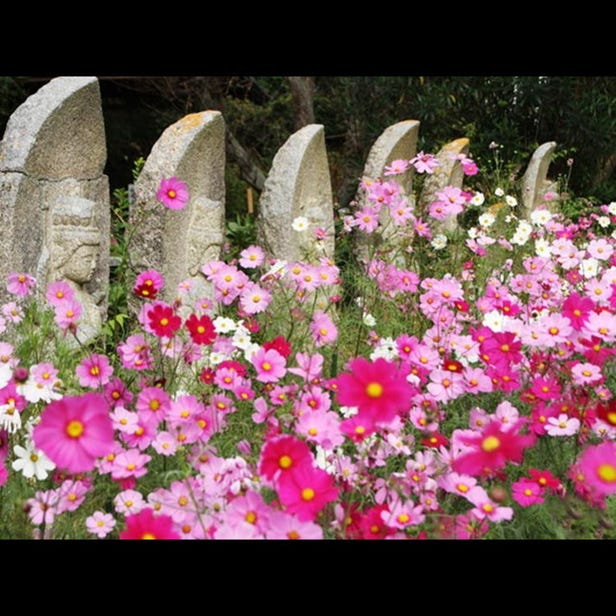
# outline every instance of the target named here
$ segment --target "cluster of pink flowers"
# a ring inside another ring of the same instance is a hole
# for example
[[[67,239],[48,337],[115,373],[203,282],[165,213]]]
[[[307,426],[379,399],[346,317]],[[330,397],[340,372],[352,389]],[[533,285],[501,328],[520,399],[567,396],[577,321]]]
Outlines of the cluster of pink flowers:
[[[136,328],[118,342],[114,354],[85,348],[71,362],[43,356],[25,367],[16,350],[28,303],[36,300],[36,280],[27,273],[10,274],[7,287],[16,299],[6,308],[5,341],[0,342],[0,487],[18,473],[29,479],[31,492],[23,506],[37,533],[48,537],[69,512],[82,514],[84,537],[135,539],[350,539],[479,538],[513,523],[524,509],[574,499],[588,508],[603,511],[616,489],[616,410],[611,363],[616,352],[616,254],[614,240],[551,215],[547,224],[527,223],[534,230],[520,247],[519,266],[496,262],[485,283],[477,287],[473,250],[459,273],[422,276],[400,259],[389,260],[386,247],[366,260],[366,282],[374,290],[349,307],[340,303],[341,271],[329,258],[293,263],[271,260],[259,245],[245,248],[236,262],[210,261],[200,269],[212,287],[212,297],[192,298],[188,282],[167,290],[162,273],[152,269],[137,274],[131,292],[140,305]],[[379,228],[381,208],[387,208],[402,237],[426,245],[433,236],[431,224],[420,219],[393,179],[363,181],[368,203],[345,221],[346,227],[370,234]],[[79,308],[67,283],[55,280],[44,292],[61,337],[78,324]],[[422,214],[435,221],[460,214],[473,193],[448,186]],[[157,197],[167,208],[180,209],[188,202],[187,188],[175,177],[163,181]],[[419,172],[432,173],[439,161],[423,152],[410,161],[393,161],[385,175],[402,174],[412,166]],[[361,311],[352,332],[345,331],[342,310]],[[398,310],[399,322],[379,321],[385,306]],[[466,156],[459,159],[468,177],[478,173],[474,161]],[[483,242],[486,253],[497,243]]]

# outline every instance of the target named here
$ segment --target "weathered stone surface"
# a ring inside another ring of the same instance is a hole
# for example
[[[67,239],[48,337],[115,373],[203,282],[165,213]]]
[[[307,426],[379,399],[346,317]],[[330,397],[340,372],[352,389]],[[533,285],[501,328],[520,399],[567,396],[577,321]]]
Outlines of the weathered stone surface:
[[[553,153],[557,145],[556,142],[547,142],[538,147],[533,154],[521,182],[522,201],[523,213],[527,215],[540,204],[545,202],[543,197],[547,191],[552,191],[557,192],[557,184],[547,179],[547,174],[552,158]]]
[[[108,178],[103,174],[106,158],[104,127],[98,81],[92,77],[60,77],[52,80],[24,102],[9,119],[3,140],[0,144],[0,223],[4,231],[4,240],[0,245],[0,301],[7,301],[6,278],[9,272],[26,272],[35,276],[41,290],[58,274],[51,270],[52,241],[56,232],[53,220],[55,210],[68,207],[73,212],[87,212],[88,224],[99,236],[97,254],[87,258],[93,264],[88,279],[78,283],[85,302],[97,307],[98,315],[91,318],[92,323],[100,324],[106,315],[109,277],[110,209]],[[79,337],[84,343],[95,333],[94,327],[83,327]],[[76,214],[76,237],[80,235],[80,214]]]
[[[220,112],[211,110],[188,115],[167,128],[155,144],[134,187],[134,201],[131,207],[131,222],[137,226],[129,247],[133,264],[139,270],[156,269],[162,273],[166,284],[161,297],[169,302],[175,298],[178,284],[186,280],[192,280],[194,297],[211,296],[211,285],[199,270],[207,261],[219,259],[224,240],[225,208],[225,124]],[[156,193],[162,179],[174,176],[187,184],[190,196],[189,201],[182,210],[170,210],[157,200]]]
[[[431,175],[426,175],[422,192],[419,201],[420,211],[424,212],[428,206],[436,200],[436,193],[448,186],[462,188],[464,178],[464,174],[460,162],[455,157],[460,154],[468,154],[469,142],[468,138],[459,138],[446,145],[440,150],[436,156],[440,164]],[[437,226],[443,231],[451,231],[455,229],[457,225],[457,216],[449,216]]]
[[[52,80],[31,96],[12,114],[7,124],[3,140],[0,146],[0,171],[16,171],[38,179],[57,180],[65,178],[92,179],[102,175],[106,161],[106,144],[98,80],[94,77],[59,77]]]
[[[406,120],[388,127],[379,137],[373,145],[369,153],[362,176],[369,179],[375,179],[379,178],[388,179],[384,174],[386,167],[395,160],[410,160],[415,156],[420,122],[415,120]],[[377,237],[378,233],[368,234],[357,231],[354,236],[355,254],[360,258],[366,258],[373,241],[379,243],[383,239],[391,235],[393,227],[388,223],[390,219],[389,208],[383,207],[380,212],[379,220],[383,230],[382,237]],[[415,168],[411,165],[405,173],[393,176],[390,178],[398,183],[409,200],[409,204],[414,204],[414,197],[412,187],[414,172]],[[359,191],[356,197],[357,207],[363,207],[368,204],[364,191]]]
[[[257,235],[259,244],[274,258],[290,261],[313,260],[319,256],[334,257],[334,237],[333,200],[323,125],[311,124],[294,133],[277,152],[260,198],[257,222]],[[292,230],[292,222],[299,217],[305,217],[310,222],[305,232]],[[326,239],[317,241],[314,234],[315,229],[320,227],[326,231]]]

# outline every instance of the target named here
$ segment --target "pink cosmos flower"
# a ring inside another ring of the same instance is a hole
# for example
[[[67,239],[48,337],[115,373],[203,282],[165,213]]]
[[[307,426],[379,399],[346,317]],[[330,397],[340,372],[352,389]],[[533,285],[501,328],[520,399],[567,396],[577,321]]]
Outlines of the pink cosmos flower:
[[[612,441],[607,441],[597,445],[592,445],[587,447],[579,457],[575,466],[578,468],[582,476],[582,481],[584,485],[596,499],[602,499],[616,492],[616,443]]]
[[[239,262],[240,266],[249,269],[260,267],[263,263],[265,259],[265,254],[262,248],[254,245],[250,245],[240,253],[240,257]]]
[[[50,305],[55,306],[60,302],[64,300],[69,300],[74,298],[74,292],[71,286],[65,281],[57,281],[48,285],[46,291],[46,298]]]
[[[68,396],[50,403],[42,412],[40,421],[33,430],[33,440],[37,449],[42,451],[61,469],[65,469],[71,473],[80,473],[94,470],[96,459],[111,452],[113,448],[114,438],[112,423],[108,413],[108,405],[101,394],[87,393],[79,396]]]
[[[36,279],[28,273],[10,273],[8,276],[7,289],[9,293],[19,296],[26,296],[31,294],[36,284]]]
[[[410,164],[410,161],[402,159],[393,160],[393,161],[385,167],[384,172],[384,176],[396,175],[404,173],[408,168]]]
[[[289,513],[297,515],[299,521],[313,521],[326,504],[337,499],[340,490],[334,485],[332,477],[326,472],[303,463],[292,472],[286,472],[281,474],[277,483],[277,490],[281,503]]]
[[[127,489],[117,494],[114,498],[114,507],[116,512],[125,515],[138,514],[146,505],[145,500],[140,492],[131,489]]]
[[[138,478],[146,474],[147,472],[146,464],[151,460],[151,456],[142,453],[137,449],[129,449],[117,455],[114,460],[111,475],[113,479],[123,479],[131,477]]]
[[[426,154],[422,150],[408,162],[414,166],[418,173],[424,173],[433,174],[435,168],[439,166],[440,164],[436,157],[431,154]]]
[[[284,511],[272,511],[269,516],[268,525],[265,535],[266,539],[293,540],[316,540],[323,539],[323,530],[321,526],[311,521],[300,521],[296,515],[292,515]]]
[[[371,233],[379,226],[379,217],[378,213],[374,207],[367,206],[354,212],[354,226],[366,233]]]
[[[164,280],[162,274],[158,271],[154,269],[149,269],[138,274],[133,287],[133,292],[138,296],[152,300],[156,299],[159,291],[161,291],[164,286]]]
[[[338,329],[329,315],[322,311],[315,311],[310,325],[310,329],[316,346],[319,347],[332,343],[337,339],[338,333]]]
[[[82,307],[79,301],[72,299],[66,299],[57,303],[54,307],[54,319],[59,328],[64,331],[72,330],[76,330],[77,322],[80,318],[82,314]]]
[[[113,529],[116,523],[116,522],[111,514],[100,511],[96,511],[86,519],[86,529],[91,533],[102,539],[108,535]]]
[[[339,374],[337,395],[338,401],[341,405],[359,408],[359,416],[367,418],[369,426],[375,423],[384,424],[390,423],[400,412],[407,410],[410,406],[410,398],[414,392],[403,371],[397,368],[395,364],[382,358],[377,358],[373,363],[362,357],[358,357],[350,362],[349,367],[352,372]]]
[[[97,388],[103,386],[109,382],[114,370],[110,363],[109,359],[106,355],[96,354],[92,354],[82,360],[80,364],[76,367],[75,372],[82,387]]]
[[[572,374],[574,383],[581,385],[586,385],[591,383],[595,383],[601,380],[603,377],[600,367],[590,363],[581,362],[574,365],[571,369],[571,374]]]
[[[340,431],[340,419],[338,414],[332,411],[318,410],[307,412],[301,415],[295,427],[297,434],[305,436],[307,441],[320,445],[324,450],[331,450],[341,445],[344,441],[344,437]]]
[[[270,480],[277,480],[281,474],[293,473],[296,469],[306,465],[311,467],[313,459],[312,455],[308,446],[305,442],[292,435],[283,435],[266,441],[261,451],[259,466],[259,474]]]
[[[188,189],[186,184],[178,179],[177,177],[173,176],[173,177],[162,179],[158,190],[155,197],[166,207],[173,210],[180,210],[184,208],[190,198]]]
[[[58,491],[57,515],[58,515],[67,511],[75,511],[84,502],[86,495],[89,491],[91,486],[87,483],[83,481],[75,481],[70,479],[63,482]]]
[[[247,283],[241,293],[239,302],[242,309],[245,313],[251,315],[263,312],[266,310],[271,301],[272,297],[268,291],[253,283]]]
[[[151,347],[143,335],[139,334],[129,336],[124,342],[118,344],[117,351],[124,368],[140,371],[146,370],[152,367],[153,359],[151,352]]]
[[[524,478],[512,484],[512,498],[520,505],[524,507],[531,506],[531,505],[543,503],[545,499],[542,495],[543,491],[539,484],[530,479]]]
[[[266,350],[261,348],[249,358],[257,373],[256,377],[258,381],[265,383],[276,382],[286,374],[286,360],[278,351],[271,349]]]
[[[470,448],[454,459],[452,465],[454,471],[475,476],[490,476],[510,462],[517,464],[521,463],[525,449],[533,445],[535,441],[534,434],[523,435],[518,432],[525,423],[521,420],[514,426],[505,430],[499,421],[493,421],[486,425],[481,433],[476,433],[476,436],[460,436],[460,442]]]
[[[126,518],[126,529],[120,533],[119,538],[126,540],[139,540],[143,539],[166,540],[175,540],[180,539],[180,535],[175,529],[173,521],[171,517],[166,515],[155,515],[151,508],[144,508],[137,514],[131,515]]]

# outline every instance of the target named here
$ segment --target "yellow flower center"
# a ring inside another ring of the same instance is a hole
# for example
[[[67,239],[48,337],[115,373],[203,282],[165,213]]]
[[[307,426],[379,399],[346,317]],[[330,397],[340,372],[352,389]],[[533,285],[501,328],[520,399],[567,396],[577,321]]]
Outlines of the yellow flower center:
[[[315,497],[315,493],[313,489],[311,488],[304,488],[301,493],[301,496],[302,500],[306,501],[310,501],[311,500]]]
[[[174,199],[177,195],[176,191],[172,189],[170,189],[169,191],[168,189],[167,196],[170,198]]]
[[[279,465],[281,468],[286,469],[290,468],[292,464],[292,460],[290,456],[286,455],[283,455],[279,460]]]
[[[271,370],[272,367],[270,363],[268,362],[264,362],[261,367],[264,371],[268,371]]]
[[[490,452],[494,451],[500,447],[500,441],[497,437],[493,436],[488,436],[482,441],[481,448],[486,452]]]
[[[83,434],[84,428],[83,424],[77,420],[73,420],[67,425],[66,430],[67,435],[73,438],[78,438]]]
[[[365,391],[368,397],[373,398],[378,398],[382,396],[383,392],[383,388],[381,384],[376,382],[370,382],[366,387]]]
[[[410,520],[409,516],[405,513],[401,513],[403,514],[398,515],[397,519],[399,523],[405,524],[406,523]]]
[[[153,533],[147,532],[143,534],[141,538],[143,540],[155,540],[156,538],[156,537]]]
[[[38,461],[39,457],[37,454],[33,453],[30,456],[30,460],[34,463]]]
[[[163,326],[163,327],[168,325],[169,321],[166,317],[163,317],[160,321],[160,325]]]
[[[292,540],[296,540],[300,539],[300,536],[298,532],[294,530],[290,531],[287,534],[288,539]]]
[[[250,511],[246,513],[245,517],[245,521],[251,524],[255,524],[257,519],[257,515],[254,511]]]
[[[456,489],[461,492],[464,493],[466,493],[469,489],[469,487],[465,484],[460,483],[456,485]]]
[[[597,469],[597,474],[601,480],[610,483],[616,482],[616,466],[608,463],[605,463],[600,465]]]

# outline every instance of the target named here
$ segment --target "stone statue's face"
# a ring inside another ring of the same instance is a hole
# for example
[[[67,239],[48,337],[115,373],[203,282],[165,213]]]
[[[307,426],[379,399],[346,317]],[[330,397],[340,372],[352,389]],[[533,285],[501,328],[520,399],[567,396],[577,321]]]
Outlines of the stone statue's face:
[[[98,246],[83,245],[78,247],[72,256],[60,269],[60,274],[69,279],[77,283],[82,284],[91,280],[97,264],[98,250]]]

